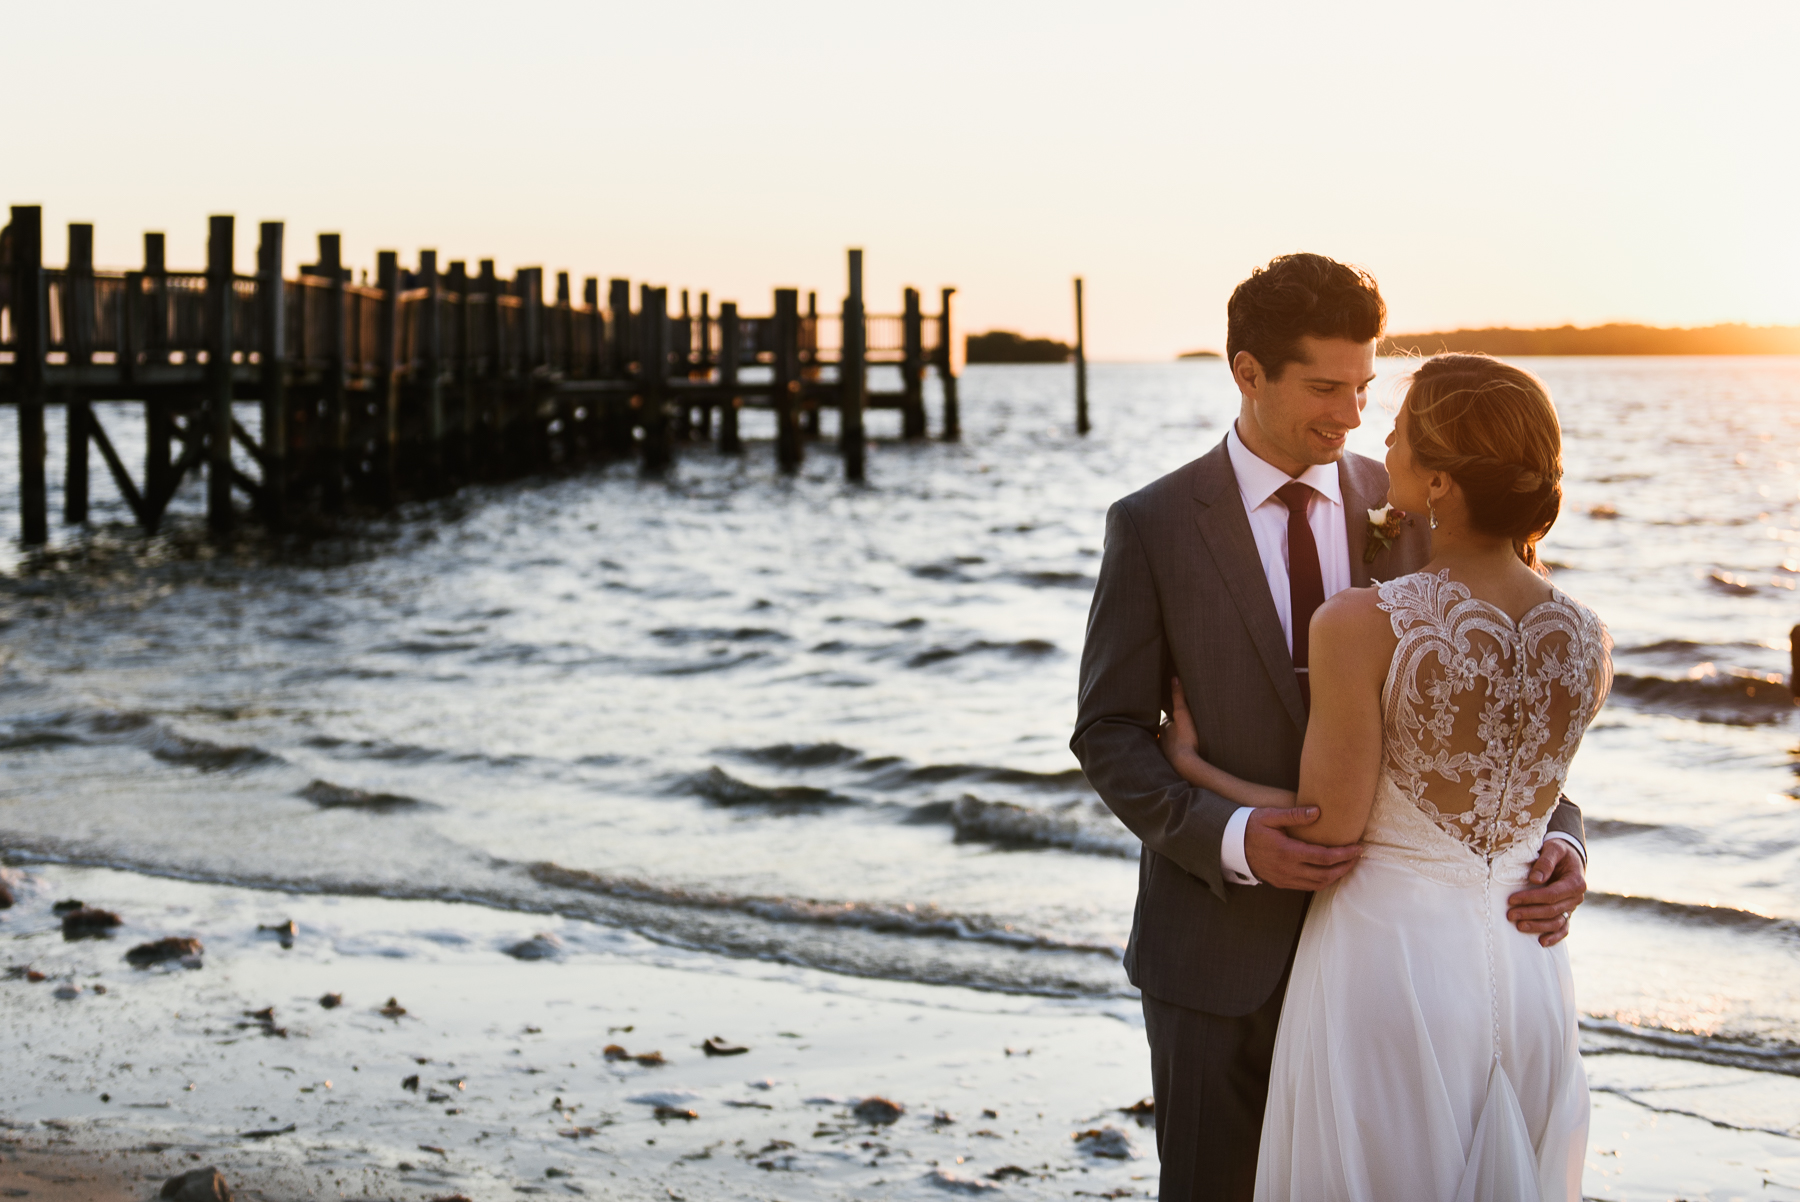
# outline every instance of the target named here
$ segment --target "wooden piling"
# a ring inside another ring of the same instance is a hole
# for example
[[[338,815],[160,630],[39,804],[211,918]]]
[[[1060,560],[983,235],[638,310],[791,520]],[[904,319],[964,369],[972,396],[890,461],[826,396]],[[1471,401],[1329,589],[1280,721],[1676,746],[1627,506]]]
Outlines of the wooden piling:
[[[416,354],[420,373],[419,405],[423,409],[421,438],[424,444],[423,489],[429,496],[447,491],[446,468],[447,425],[445,404],[443,351],[445,292],[435,250],[421,250],[415,284],[426,292],[418,317]]]
[[[819,379],[817,344],[817,293],[810,290],[807,294],[807,306],[804,321],[800,324],[799,349],[800,377],[802,381],[800,400],[803,434],[806,440],[816,440],[821,434],[821,408],[816,398],[809,398],[807,385]]]
[[[689,378],[705,380],[710,378],[714,362],[710,297],[709,292],[701,291],[699,305],[699,320],[698,359]],[[700,421],[699,438],[711,439],[715,405],[706,403],[699,408]]]
[[[69,224],[67,262],[60,293],[65,361],[72,367],[87,367],[92,361],[94,292],[93,225],[84,223]],[[65,421],[64,522],[70,524],[86,524],[89,516],[90,487],[89,464],[91,409],[88,399],[74,389],[64,397]]]
[[[960,415],[956,377],[953,370],[951,304],[951,298],[957,289],[946,287],[941,290],[941,307],[939,317],[939,333],[937,353],[937,365],[943,392],[943,439],[947,441],[960,440]]]
[[[910,439],[926,438],[928,434],[923,387],[924,362],[923,341],[923,318],[920,295],[917,289],[909,287],[904,290],[904,305],[902,321],[902,415],[903,437]]]
[[[605,348],[606,329],[605,316],[600,304],[599,279],[587,276],[584,280],[583,299],[585,310],[587,356],[580,368],[586,379],[597,380],[604,376],[606,367]],[[582,402],[584,407],[580,433],[582,458],[598,457],[604,426],[604,403],[602,398],[590,393]]]
[[[468,478],[469,444],[476,404],[474,356],[470,296],[470,281],[464,259],[449,262],[445,288],[446,295],[455,297],[451,313],[454,353],[447,359],[451,385],[445,403],[445,440],[443,454],[443,485],[447,489]]]
[[[864,408],[867,397],[866,344],[863,292],[863,251],[851,248],[848,252],[848,294],[844,302],[841,321],[840,382],[840,423],[839,444],[844,463],[845,479],[860,484],[866,477],[866,438],[864,424]]]
[[[145,403],[146,443],[145,492],[148,499],[146,533],[154,533],[162,515],[158,500],[173,493],[172,469],[173,416],[164,397],[150,396]],[[167,364],[169,324],[164,233],[148,232],[144,236],[144,258],[143,283],[146,314],[143,353],[146,366]]]
[[[1076,403],[1076,433],[1084,436],[1090,432],[1090,426],[1087,391],[1087,369],[1085,349],[1083,294],[1083,280],[1076,276],[1074,284],[1075,320],[1076,331],[1074,354]]]
[[[318,267],[327,282],[324,341],[324,360],[321,419],[324,430],[317,458],[321,479],[321,502],[326,512],[341,512],[346,502],[345,479],[348,468],[348,401],[346,272],[342,265],[340,234],[318,234]]]
[[[377,251],[377,287],[381,290],[376,351],[376,490],[383,504],[393,504],[399,496],[400,400],[400,270],[397,251]]]
[[[796,289],[776,289],[775,294],[774,392],[772,400],[777,422],[776,450],[779,471],[791,474],[799,470],[803,461],[804,449],[799,410],[801,386],[798,293]]]
[[[10,211],[14,278],[12,300],[15,357],[14,372],[20,463],[21,544],[40,547],[48,542],[45,413],[45,362],[48,332],[47,298],[42,266],[42,211],[40,206],[13,206]]]
[[[719,382],[722,390],[717,449],[724,454],[739,454],[743,450],[739,429],[739,408],[741,398],[733,391],[738,383],[738,370],[742,349],[742,331],[736,302],[726,302],[721,305],[720,318]]]
[[[261,445],[263,456],[263,510],[266,520],[277,527],[284,523],[291,476],[289,460],[290,416],[287,397],[286,286],[283,272],[284,250],[284,223],[262,222],[259,231],[257,288],[258,304],[258,342],[261,419]]]
[[[608,320],[610,339],[609,375],[616,380],[628,379],[635,358],[636,326],[631,313],[629,280],[614,278],[609,281]],[[633,415],[629,400],[609,396],[603,403],[603,452],[610,457],[625,458],[634,454]]]
[[[666,471],[672,460],[667,381],[670,364],[670,330],[667,310],[668,292],[666,288],[651,288],[646,285],[641,289],[639,342],[640,370],[643,385],[640,397],[643,448],[642,467],[645,473],[656,474]]]
[[[233,361],[235,349],[233,324],[234,258],[234,217],[218,214],[209,220],[206,305],[207,378],[204,432],[208,447],[207,524],[214,533],[227,532],[233,524],[232,407],[234,382]]]

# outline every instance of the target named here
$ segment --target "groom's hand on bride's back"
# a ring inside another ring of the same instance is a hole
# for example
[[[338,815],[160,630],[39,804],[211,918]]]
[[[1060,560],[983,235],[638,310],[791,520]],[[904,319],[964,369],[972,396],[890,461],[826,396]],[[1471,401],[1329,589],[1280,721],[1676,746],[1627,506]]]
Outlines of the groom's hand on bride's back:
[[[1345,876],[1356,863],[1362,849],[1356,844],[1335,847],[1315,845],[1293,837],[1289,832],[1293,828],[1309,825],[1317,820],[1320,812],[1316,806],[1283,808],[1260,807],[1252,810],[1245,828],[1244,853],[1252,874],[1261,882],[1281,888],[1308,891],[1318,890]]]
[[[1507,918],[1523,933],[1536,936],[1543,947],[1551,947],[1566,938],[1569,930],[1569,917],[1586,896],[1585,866],[1580,854],[1568,842],[1551,838],[1545,842],[1529,874],[1530,887],[1509,896]]]

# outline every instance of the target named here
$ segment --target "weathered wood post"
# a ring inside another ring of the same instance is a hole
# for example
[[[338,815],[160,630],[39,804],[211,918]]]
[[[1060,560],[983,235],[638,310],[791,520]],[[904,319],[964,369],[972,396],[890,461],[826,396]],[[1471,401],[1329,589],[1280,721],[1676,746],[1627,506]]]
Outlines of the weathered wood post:
[[[688,290],[684,289],[680,291],[680,317],[670,321],[671,337],[671,376],[686,380],[691,369],[692,349],[692,322]],[[683,397],[673,402],[673,439],[681,444],[691,440],[693,432],[691,407]]]
[[[581,374],[588,380],[599,380],[605,373],[605,316],[600,304],[598,277],[585,277],[583,299],[588,332],[586,360],[581,364]],[[596,458],[603,429],[604,401],[599,395],[590,393],[584,402],[585,412],[581,435],[581,454],[584,459]]]
[[[689,378],[709,379],[714,364],[710,299],[709,292],[701,291],[699,303],[699,320],[698,357]],[[700,422],[699,435],[702,439],[711,439],[714,415],[711,403],[701,405],[699,409]]]
[[[903,383],[902,404],[903,436],[908,439],[925,438],[928,433],[923,387],[924,360],[923,343],[923,318],[920,295],[917,289],[908,287],[904,292],[902,366]]]
[[[234,521],[231,493],[233,484],[232,445],[233,356],[235,351],[233,323],[235,273],[234,268],[234,217],[215,214],[209,223],[206,299],[206,394],[207,402],[205,432],[208,447],[207,518],[209,529],[215,533],[228,532]]]
[[[613,379],[624,380],[630,377],[635,354],[636,331],[630,308],[630,285],[628,280],[616,278],[609,280],[610,374]],[[603,432],[603,450],[606,455],[621,458],[633,455],[633,415],[628,399],[610,396],[604,401]]]
[[[777,422],[776,450],[779,469],[785,473],[796,473],[803,463],[804,447],[799,413],[801,382],[798,292],[794,289],[776,289],[774,296],[775,302],[774,393],[772,400]]]
[[[818,365],[817,342],[817,295],[815,291],[808,291],[805,318],[800,324],[799,337],[799,355],[801,386],[799,401],[805,440],[817,439],[821,434],[821,407],[815,398],[807,399],[805,383],[818,380],[820,370]]]
[[[289,452],[289,415],[286,391],[286,283],[283,276],[284,223],[263,221],[260,226],[257,279],[259,328],[258,338],[263,464],[263,505],[266,520],[277,526],[284,520],[290,481]]]
[[[477,401],[473,339],[474,328],[471,316],[470,284],[465,261],[457,259],[449,264],[447,291],[456,297],[453,320],[455,331],[455,353],[453,357],[454,409],[446,415],[447,434],[445,484],[459,482],[468,477]]]
[[[447,490],[445,449],[447,433],[443,376],[444,290],[435,250],[420,250],[417,283],[427,291],[417,314],[417,355],[422,379],[417,390],[423,410],[424,463],[413,472],[424,479],[424,491],[434,495]]]
[[[487,302],[484,319],[488,349],[487,382],[477,409],[477,425],[472,429],[469,443],[471,469],[479,478],[496,474],[493,465],[497,458],[504,459],[506,369],[508,354],[503,308],[500,302],[502,291],[492,258],[479,261],[478,289],[485,294]]]
[[[21,544],[40,547],[48,541],[45,414],[45,365],[48,329],[47,299],[42,269],[42,211],[40,206],[13,206],[10,211],[13,263],[14,393],[16,397],[20,463]]]
[[[1083,292],[1083,280],[1076,276],[1074,283],[1075,316],[1076,336],[1074,354],[1076,401],[1076,430],[1079,436],[1090,433],[1090,425],[1087,392],[1087,368],[1085,352]]]
[[[148,231],[144,236],[144,274],[147,310],[143,345],[147,364],[162,364],[168,361],[168,302],[166,280],[165,235]],[[173,418],[166,400],[153,396],[145,401],[146,434],[145,497],[166,499],[173,493],[172,467]],[[152,524],[161,517],[157,502],[152,500],[149,505]]]
[[[670,333],[667,309],[668,289],[643,286],[640,299],[641,315],[639,337],[640,370],[643,382],[641,397],[643,436],[643,470],[647,473],[662,473],[672,462],[667,392],[666,385],[670,362]]]
[[[543,310],[543,268],[521,268],[515,278],[515,288],[521,300],[520,331],[523,343],[520,363],[519,402],[512,416],[511,429],[507,442],[512,449],[512,472],[520,474],[538,469],[547,457],[547,429],[539,411],[541,370],[545,365],[545,325]]]
[[[738,370],[742,347],[742,331],[736,302],[726,302],[721,305],[720,322],[719,382],[722,394],[718,436],[718,451],[727,454],[740,454],[742,450],[738,419],[741,398],[734,392],[738,382]]]
[[[327,512],[340,512],[345,504],[345,480],[348,463],[348,395],[346,274],[341,261],[341,236],[337,234],[319,234],[317,266],[327,281],[324,341],[323,422],[322,454],[316,456],[321,478],[321,502]]]
[[[391,505],[398,499],[399,491],[400,453],[400,301],[401,283],[398,253],[394,251],[377,251],[377,286],[380,290],[376,354],[377,370],[377,494],[382,504]]]
[[[951,301],[955,288],[946,287],[941,290],[941,308],[939,318],[939,333],[937,353],[937,366],[943,391],[943,427],[942,438],[948,442],[960,439],[960,417],[956,378],[953,371]]]
[[[63,342],[67,365],[82,368],[91,363],[94,327],[93,225],[73,222],[68,226],[68,255],[61,293]],[[90,405],[79,382],[65,394],[65,433],[64,522],[71,524],[85,524],[89,518],[91,417]]]
[[[840,378],[840,420],[839,443],[844,462],[845,479],[857,483],[863,482],[866,475],[866,439],[864,425],[864,407],[866,399],[866,331],[863,294],[863,251],[851,248],[848,252],[848,294],[844,302],[841,321]]]

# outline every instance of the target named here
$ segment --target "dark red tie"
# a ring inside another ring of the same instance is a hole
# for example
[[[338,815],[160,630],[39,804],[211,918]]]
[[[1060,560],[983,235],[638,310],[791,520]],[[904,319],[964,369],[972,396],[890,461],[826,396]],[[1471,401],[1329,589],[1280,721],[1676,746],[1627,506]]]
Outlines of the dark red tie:
[[[1310,712],[1309,649],[1309,624],[1314,613],[1324,600],[1322,575],[1316,542],[1307,515],[1308,503],[1315,492],[1311,486],[1298,481],[1292,481],[1279,489],[1276,494],[1288,509],[1288,569],[1292,631],[1292,660],[1306,709]]]

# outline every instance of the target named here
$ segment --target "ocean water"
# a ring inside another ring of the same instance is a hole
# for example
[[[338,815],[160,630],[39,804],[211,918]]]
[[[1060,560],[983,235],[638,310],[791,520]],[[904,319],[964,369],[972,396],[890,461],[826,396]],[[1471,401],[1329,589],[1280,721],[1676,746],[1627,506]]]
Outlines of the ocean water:
[[[323,538],[210,552],[188,533],[202,497],[190,483],[172,535],[143,548],[114,527],[123,514],[95,457],[98,533],[86,540],[59,526],[51,562],[0,577],[0,848],[12,861],[51,860],[286,891],[451,899],[626,928],[655,942],[848,974],[1116,1003],[1131,992],[1119,964],[1135,893],[1137,842],[1099,803],[1068,750],[1081,640],[1109,502],[1214,446],[1234,415],[1237,397],[1218,362],[1093,367],[1094,435],[1074,438],[1067,368],[971,368],[963,378],[964,443],[902,445],[876,414],[869,488],[844,486],[835,454],[820,446],[797,480],[777,477],[766,440],[740,460],[689,447],[667,481],[644,481],[629,464],[467,491]],[[1785,683],[1789,631],[1800,615],[1800,362],[1783,359],[1548,359],[1521,361],[1548,381],[1566,423],[1567,508],[1543,548],[1561,587],[1597,608],[1617,640],[1617,688],[1577,757],[1568,789],[1588,816],[1592,889],[1571,940],[1589,1054],[1629,1051],[1800,1076],[1800,726]],[[1406,364],[1387,360],[1355,448],[1379,456]],[[17,536],[16,442],[10,419],[0,424],[0,537]],[[128,461],[141,454],[141,432],[129,407],[99,407]]]

